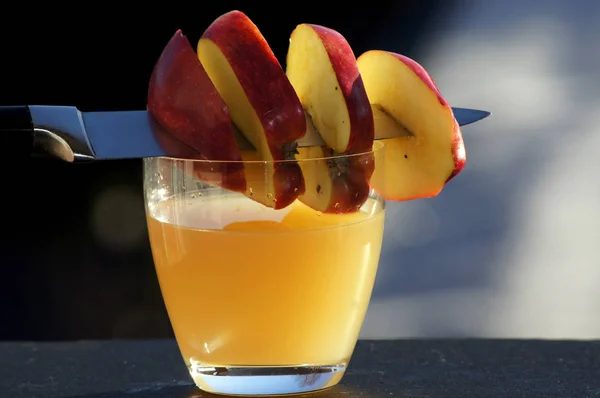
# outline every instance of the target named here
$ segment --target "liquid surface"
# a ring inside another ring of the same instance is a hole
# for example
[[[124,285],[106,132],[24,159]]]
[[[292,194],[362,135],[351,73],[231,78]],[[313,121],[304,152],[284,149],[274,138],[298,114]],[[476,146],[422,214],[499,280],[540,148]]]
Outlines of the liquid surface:
[[[223,366],[282,366],[300,364],[326,365],[347,362],[352,352],[369,303],[379,258],[383,233],[384,211],[376,208],[375,200],[362,207],[367,211],[346,215],[323,215],[298,202],[283,210],[275,211],[244,198],[190,198],[183,199],[171,199],[149,208],[148,226],[155,264],[164,299],[181,352],[187,364]]]

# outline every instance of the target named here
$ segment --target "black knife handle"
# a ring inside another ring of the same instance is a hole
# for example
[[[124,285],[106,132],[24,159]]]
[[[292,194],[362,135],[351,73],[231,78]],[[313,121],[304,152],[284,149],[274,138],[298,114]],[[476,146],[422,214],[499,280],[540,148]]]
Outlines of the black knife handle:
[[[34,134],[33,123],[28,106],[0,106],[0,157],[11,159],[19,159],[31,157],[34,140]]]

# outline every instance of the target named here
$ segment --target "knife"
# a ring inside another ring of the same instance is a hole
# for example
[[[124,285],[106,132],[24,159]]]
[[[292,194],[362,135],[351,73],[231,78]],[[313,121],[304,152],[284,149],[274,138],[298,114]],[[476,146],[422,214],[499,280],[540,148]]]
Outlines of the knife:
[[[199,153],[178,140],[161,127],[146,110],[124,111],[81,112],[74,106],[0,106],[0,142],[4,153],[11,158],[20,158],[34,156],[50,156],[69,162],[75,162],[99,160],[126,159],[164,156],[183,158],[199,158]],[[452,108],[456,119],[461,127],[484,119],[492,113],[486,111],[463,108]],[[297,142],[299,147],[323,145],[322,140],[309,117],[307,115],[307,131],[304,137]],[[253,150],[253,147],[234,126],[238,143],[241,150]],[[388,117],[374,105],[373,110],[375,117]],[[393,137],[379,136],[378,140]]]

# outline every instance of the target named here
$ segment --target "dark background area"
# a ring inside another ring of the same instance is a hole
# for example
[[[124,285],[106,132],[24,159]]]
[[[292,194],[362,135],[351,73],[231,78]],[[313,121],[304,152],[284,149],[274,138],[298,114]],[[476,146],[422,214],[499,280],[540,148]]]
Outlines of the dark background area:
[[[47,160],[32,160],[22,163],[2,161],[1,189],[2,235],[0,239],[0,340],[53,340],[99,338],[170,337],[171,331],[156,279],[146,232],[142,193],[142,170],[140,161],[122,161],[76,165]],[[82,111],[144,109],[147,85],[153,66],[164,46],[177,29],[182,29],[194,47],[203,30],[219,15],[233,9],[243,10],[259,27],[284,66],[290,31],[300,22],[320,23],[337,30],[347,38],[357,55],[373,47],[372,29],[382,24],[393,7],[403,10],[392,26],[394,48],[385,48],[418,57],[420,37],[425,33],[427,21],[438,16],[444,7],[453,7],[452,1],[418,0],[397,0],[363,4],[314,2],[286,3],[226,1],[213,2],[163,2],[155,4],[110,6],[105,3],[82,3],[62,9],[54,4],[48,10],[32,4],[3,15],[0,27],[0,105],[75,105]]]

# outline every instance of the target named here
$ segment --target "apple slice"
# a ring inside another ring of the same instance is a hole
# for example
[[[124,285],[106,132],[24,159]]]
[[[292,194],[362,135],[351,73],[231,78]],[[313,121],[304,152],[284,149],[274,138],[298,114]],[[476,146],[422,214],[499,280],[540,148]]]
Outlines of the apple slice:
[[[373,117],[369,100],[363,84],[355,56],[347,40],[337,31],[322,26],[310,24],[299,24],[291,35],[287,58],[286,73],[300,100],[325,143],[337,153],[370,151],[374,140]]]
[[[187,38],[178,30],[172,37],[163,50],[152,72],[148,89],[147,108],[156,121],[175,138],[195,150],[199,159],[227,161],[238,161],[242,160],[235,138],[226,104],[220,96],[203,68]],[[243,163],[208,163],[198,162],[194,166],[194,171],[199,179],[232,191],[246,192],[246,185]],[[169,144],[173,144],[171,137],[161,137],[166,140],[170,140]]]
[[[306,122],[303,108],[293,88],[273,52],[257,27],[246,15],[239,11],[231,11],[219,17],[209,26],[200,39],[197,48],[198,56],[208,75],[228,107],[233,122],[258,151],[259,160],[268,161],[284,161],[277,163],[257,163],[246,165],[247,196],[268,206],[277,209],[284,208],[293,202],[304,190],[304,182],[299,165],[294,161],[296,146],[295,141],[305,134]]]
[[[375,111],[375,137],[385,134],[394,134],[399,137],[383,140],[386,146],[385,168],[385,176],[381,178],[376,169],[371,181],[373,188],[381,192],[386,199],[399,201],[431,197],[438,195],[447,182],[460,173],[466,162],[466,153],[460,128],[447,101],[443,98],[433,80],[422,66],[408,57],[386,51],[372,50],[364,53],[357,60],[367,93]]]
[[[369,152],[360,154],[336,155],[332,149],[325,146],[299,148],[297,157],[301,166],[306,185],[306,190],[298,199],[308,206],[320,212],[342,214],[357,212],[368,198],[370,191],[369,178],[373,168],[373,154]]]
[[[374,166],[374,159],[367,154],[372,150],[374,135],[374,122],[371,106],[361,78],[355,56],[347,40],[337,31],[322,26],[310,24],[299,24],[291,35],[287,58],[286,73],[312,122],[325,143],[326,147],[300,151],[299,158],[366,153],[360,156],[340,156],[329,162],[301,162],[306,188],[305,193],[299,197],[302,202],[319,211],[341,213],[357,211],[368,198],[369,192],[369,182]]]

